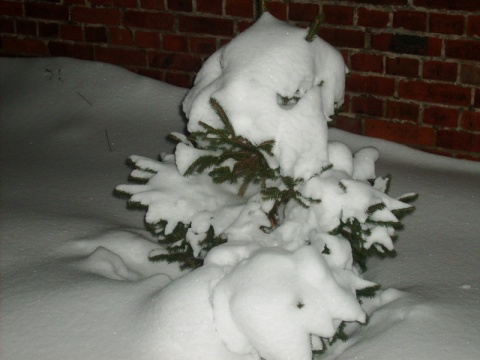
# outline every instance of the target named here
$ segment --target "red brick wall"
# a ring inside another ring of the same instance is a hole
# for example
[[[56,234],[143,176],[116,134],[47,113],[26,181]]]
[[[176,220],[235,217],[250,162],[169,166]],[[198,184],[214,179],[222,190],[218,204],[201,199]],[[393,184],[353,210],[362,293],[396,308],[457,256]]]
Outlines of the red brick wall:
[[[395,141],[428,151],[456,157],[480,160],[480,0],[287,0],[267,2],[270,12],[280,18],[305,27],[320,9],[326,16],[319,35],[341,50],[351,71],[348,81],[345,110],[336,118],[336,126],[353,132]],[[40,1],[0,0],[0,56],[66,56],[118,64],[139,73],[181,86],[190,86],[203,61],[220,46],[254,22],[254,0],[48,0]]]

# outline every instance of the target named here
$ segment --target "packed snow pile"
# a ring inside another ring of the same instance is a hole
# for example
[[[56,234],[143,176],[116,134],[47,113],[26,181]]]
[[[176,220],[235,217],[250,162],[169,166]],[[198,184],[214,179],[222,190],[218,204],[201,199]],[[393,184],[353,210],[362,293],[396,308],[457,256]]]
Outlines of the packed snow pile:
[[[214,339],[204,340],[195,352],[200,359],[311,359],[313,353],[324,349],[326,343],[345,336],[344,327],[347,322],[366,323],[367,315],[360,305],[360,298],[373,297],[380,286],[361,277],[360,271],[366,270],[366,260],[372,256],[395,256],[393,244],[403,216],[414,209],[408,202],[416,198],[415,194],[407,194],[397,199],[387,195],[391,178],[375,175],[375,162],[380,155],[377,149],[367,146],[354,153],[342,142],[329,142],[327,124],[336,109],[342,104],[346,67],[340,53],[321,39],[306,40],[307,31],[284,23],[265,13],[253,26],[216,52],[204,65],[183,103],[190,135],[172,134],[178,142],[174,155],[163,154],[160,162],[136,155],[129,158],[134,169],[130,177],[140,184],[117,186],[117,193],[132,195],[128,203],[147,208],[146,223],[165,248],[150,252],[151,260],[177,261],[185,268],[198,268],[167,287],[158,308],[162,315],[158,339],[167,358],[184,359],[184,348],[189,346],[184,335],[186,330],[181,320],[206,324],[189,330],[189,342],[210,333]],[[174,306],[184,295],[200,299],[202,310],[187,316],[188,311]],[[196,280],[195,290],[204,281],[203,288],[191,293],[185,288],[192,278]]]

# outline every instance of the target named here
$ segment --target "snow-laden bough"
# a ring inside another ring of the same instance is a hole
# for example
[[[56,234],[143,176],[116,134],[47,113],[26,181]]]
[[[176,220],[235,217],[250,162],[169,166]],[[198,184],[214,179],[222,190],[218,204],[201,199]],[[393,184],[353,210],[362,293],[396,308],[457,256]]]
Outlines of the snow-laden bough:
[[[162,156],[161,162],[134,155],[129,159],[134,167],[131,178],[141,184],[117,186],[117,192],[130,196],[130,204],[147,207],[146,222],[166,249],[149,254],[152,260],[179,261],[183,268],[197,268],[174,281],[155,296],[154,312],[158,318],[158,344],[166,358],[182,359],[182,348],[195,346],[199,359],[308,359],[330,339],[337,337],[342,322],[366,322],[366,316],[358,298],[374,295],[377,285],[362,279],[360,273],[370,255],[393,256],[396,231],[401,228],[400,218],[414,209],[407,203],[416,196],[411,193],[397,199],[387,195],[391,177],[376,177],[374,165],[379,155],[377,148],[364,148],[354,153],[343,143],[328,141],[327,124],[343,102],[345,75],[348,71],[339,52],[319,37],[306,41],[306,30],[283,23],[266,12],[255,24],[212,55],[203,66],[183,103],[189,135],[173,134],[178,143],[174,154]]]

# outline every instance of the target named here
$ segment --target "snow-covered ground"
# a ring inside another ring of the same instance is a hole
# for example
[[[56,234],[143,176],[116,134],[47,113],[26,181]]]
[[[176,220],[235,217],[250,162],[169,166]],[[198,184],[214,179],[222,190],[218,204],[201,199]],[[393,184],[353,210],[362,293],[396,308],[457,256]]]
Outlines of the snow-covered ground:
[[[186,125],[179,108],[187,91],[140,76],[110,65],[60,58],[45,59],[0,59],[1,172],[0,331],[0,358],[9,360],[48,359],[165,359],[158,333],[162,317],[156,301],[158,293],[172,278],[181,275],[175,266],[148,262],[147,254],[158,246],[143,226],[143,211],[126,210],[124,200],[113,197],[112,190],[125,181],[131,169],[124,165],[126,157],[135,154],[154,158],[162,152],[171,152],[174,146],[164,139],[171,131],[182,131]],[[348,329],[352,332],[349,342],[338,342],[322,356],[326,359],[450,359],[467,360],[480,358],[480,194],[480,164],[431,155],[388,142],[331,130],[328,139],[346,142],[354,151],[364,146],[376,146],[380,152],[376,174],[393,174],[392,196],[414,191],[419,193],[416,212],[403,220],[406,226],[396,246],[398,258],[371,261],[365,278],[383,285],[384,293],[364,306],[372,311],[369,326]],[[189,331],[196,331],[202,324],[194,324]]]

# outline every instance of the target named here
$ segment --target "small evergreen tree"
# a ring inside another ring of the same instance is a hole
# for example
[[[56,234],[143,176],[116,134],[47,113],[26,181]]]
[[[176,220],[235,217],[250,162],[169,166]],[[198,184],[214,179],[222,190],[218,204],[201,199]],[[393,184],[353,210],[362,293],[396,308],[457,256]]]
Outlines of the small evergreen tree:
[[[391,176],[375,177],[373,169],[378,152],[370,148],[362,149],[353,156],[345,145],[329,144],[325,146],[329,161],[318,166],[318,171],[309,177],[302,176],[296,177],[278,165],[276,149],[279,145],[274,137],[257,142],[239,132],[223,104],[212,96],[207,100],[217,119],[198,121],[197,129],[186,135],[175,133],[170,136],[178,144],[174,155],[163,155],[159,162],[134,155],[129,159],[133,169],[130,179],[139,185],[120,185],[115,193],[130,196],[129,206],[147,208],[146,224],[166,250],[151,255],[149,260],[179,263],[181,269],[194,269],[203,265],[205,257],[214,248],[231,241],[257,241],[264,246],[281,246],[290,250],[309,245],[320,246],[324,257],[334,262],[341,258],[346,270],[357,276],[357,272],[349,267],[348,254],[353,258],[353,264],[360,271],[366,271],[368,259],[372,257],[392,257],[397,254],[392,245],[397,238],[396,232],[404,228],[401,219],[416,209],[409,204],[416,199],[417,194],[407,194],[395,200],[389,194]],[[302,103],[306,91],[299,89],[289,95],[277,94],[278,106],[290,109]],[[341,322],[333,339],[312,338],[312,349],[318,353],[328,343],[346,339],[345,322]],[[320,13],[312,22],[304,38],[307,43],[314,43],[322,18]],[[374,297],[380,286],[375,285],[355,289],[357,300]],[[322,81],[316,87],[329,92],[334,84]],[[298,301],[298,310],[305,305]],[[300,239],[291,238],[292,233]]]

